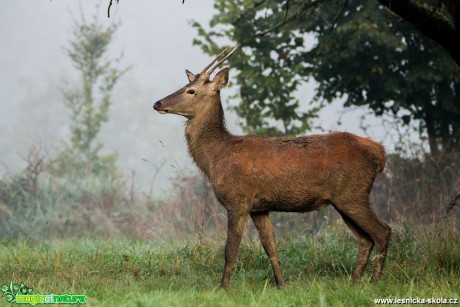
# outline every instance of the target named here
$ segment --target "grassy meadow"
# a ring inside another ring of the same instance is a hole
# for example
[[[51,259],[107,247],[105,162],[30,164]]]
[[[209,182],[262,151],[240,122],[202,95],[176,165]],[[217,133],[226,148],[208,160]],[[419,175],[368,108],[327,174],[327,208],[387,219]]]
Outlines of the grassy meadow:
[[[357,259],[357,244],[342,222],[326,227],[316,235],[293,239],[278,238],[278,248],[287,285],[280,290],[276,289],[268,259],[256,238],[246,235],[239,252],[229,291],[225,292],[218,288],[223,262],[223,248],[224,238],[202,239],[196,238],[174,243],[155,243],[149,240],[76,238],[38,241],[25,239],[3,240],[0,245],[0,280],[4,283],[24,283],[33,289],[33,293],[85,294],[89,306],[320,306],[372,306],[376,298],[460,298],[460,236],[456,228],[444,225],[416,230],[395,229],[383,278],[378,284],[372,284],[369,280],[373,262],[369,267],[362,281],[354,286],[349,280]]]
[[[369,283],[373,267],[372,257],[362,281],[355,285],[351,284],[350,277],[358,258],[358,243],[332,207],[316,213],[302,214],[272,214],[272,221],[277,235],[278,253],[287,285],[280,290],[276,290],[269,261],[263,250],[253,227],[248,227],[239,251],[229,290],[225,292],[218,288],[222,272],[226,223],[225,213],[217,201],[209,185],[200,175],[178,177],[170,195],[160,199],[148,191],[141,191],[121,173],[115,171],[100,175],[56,174],[40,156],[32,155],[25,171],[7,175],[0,182],[0,281],[3,294],[10,282],[18,285],[22,282],[33,290],[32,294],[85,294],[89,306],[373,306],[376,299],[460,299],[460,211],[457,205],[460,182],[457,159],[444,165],[392,156],[385,174],[378,177],[372,192],[371,200],[379,217],[389,223],[393,230],[388,257],[382,279],[378,284]],[[0,306],[6,306],[7,294],[0,298]]]

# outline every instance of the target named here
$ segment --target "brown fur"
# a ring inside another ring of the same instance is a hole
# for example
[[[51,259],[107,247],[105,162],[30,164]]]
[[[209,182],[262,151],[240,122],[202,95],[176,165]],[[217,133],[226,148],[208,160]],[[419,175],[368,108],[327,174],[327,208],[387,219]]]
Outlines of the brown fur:
[[[377,174],[383,171],[386,162],[385,151],[382,145],[367,138],[363,138],[350,133],[340,132],[291,138],[279,138],[259,136],[234,136],[226,130],[219,90],[226,85],[228,70],[224,69],[216,75],[213,81],[209,81],[209,76],[200,77],[187,72],[190,83],[180,90],[157,102],[154,107],[158,112],[180,114],[187,118],[185,133],[190,154],[197,165],[209,179],[217,197],[228,212],[228,231],[225,249],[225,265],[221,283],[222,288],[228,288],[230,270],[233,265],[247,218],[251,217],[259,233],[262,244],[271,262],[277,285],[284,285],[276,252],[274,235],[268,215],[270,211],[303,212],[317,210],[331,204],[336,208],[357,238],[360,248],[358,264],[353,276],[354,283],[360,279],[367,264],[373,245],[377,245],[377,258],[372,278],[375,282],[380,278],[388,247],[391,230],[389,226],[379,220],[371,209],[369,203],[369,194]]]

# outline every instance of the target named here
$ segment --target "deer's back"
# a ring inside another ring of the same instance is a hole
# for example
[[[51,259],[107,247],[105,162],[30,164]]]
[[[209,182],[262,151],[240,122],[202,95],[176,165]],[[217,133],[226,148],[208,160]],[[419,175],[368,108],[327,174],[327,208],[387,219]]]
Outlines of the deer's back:
[[[333,200],[335,196],[347,193],[368,193],[378,172],[384,169],[385,159],[384,149],[379,143],[348,133],[335,133],[308,136],[293,138],[273,138],[257,136],[250,136],[234,137],[229,147],[224,154],[214,161],[215,166],[209,177],[218,197],[232,199],[238,199],[242,202],[253,202],[255,207],[270,208],[281,211],[305,211],[314,210]]]

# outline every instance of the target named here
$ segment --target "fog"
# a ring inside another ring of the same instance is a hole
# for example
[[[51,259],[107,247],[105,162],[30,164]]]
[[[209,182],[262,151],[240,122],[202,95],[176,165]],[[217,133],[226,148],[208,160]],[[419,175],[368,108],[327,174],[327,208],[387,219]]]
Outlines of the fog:
[[[0,26],[3,40],[0,49],[0,176],[22,169],[24,165],[23,158],[34,144],[46,152],[52,153],[61,142],[69,138],[69,114],[64,105],[60,88],[79,85],[79,77],[64,50],[68,45],[74,20],[79,20],[81,14],[88,20],[95,14],[106,23],[121,22],[109,51],[109,57],[116,57],[123,53],[122,67],[131,67],[116,86],[109,121],[103,128],[99,136],[106,152],[116,151],[119,155],[118,164],[126,174],[134,174],[139,185],[156,185],[155,193],[161,193],[167,190],[171,179],[178,173],[189,173],[196,168],[188,156],[183,135],[183,118],[171,115],[161,115],[153,111],[152,106],[155,101],[176,90],[187,82],[184,69],[198,71],[210,61],[209,56],[203,54],[199,47],[191,45],[196,33],[189,22],[193,19],[206,26],[214,13],[212,1],[186,1],[184,5],[181,0],[146,1],[124,1],[112,6],[111,19],[107,18],[107,1],[43,0],[39,1],[21,0],[3,0],[0,15]],[[366,110],[360,110],[348,113],[341,118],[342,126],[336,123],[343,110],[340,103],[335,103],[322,111],[316,125],[325,130],[345,130],[363,135],[358,119]],[[392,141],[379,126],[381,121],[371,117],[366,121],[372,128],[369,135],[391,147]],[[241,133],[236,116],[227,110],[226,117],[230,131],[237,134]],[[306,102],[313,96],[314,82],[303,86],[297,95]],[[223,102],[232,90],[223,90]]]

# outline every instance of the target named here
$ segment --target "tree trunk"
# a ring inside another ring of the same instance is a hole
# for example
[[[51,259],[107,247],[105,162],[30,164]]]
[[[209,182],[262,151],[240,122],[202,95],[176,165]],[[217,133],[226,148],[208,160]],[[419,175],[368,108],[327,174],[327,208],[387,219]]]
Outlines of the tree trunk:
[[[433,107],[431,103],[432,102],[426,102],[425,105],[425,122],[427,130],[430,149],[431,154],[434,158],[439,156],[439,151],[438,142],[436,136],[436,132],[434,124],[433,115]]]

